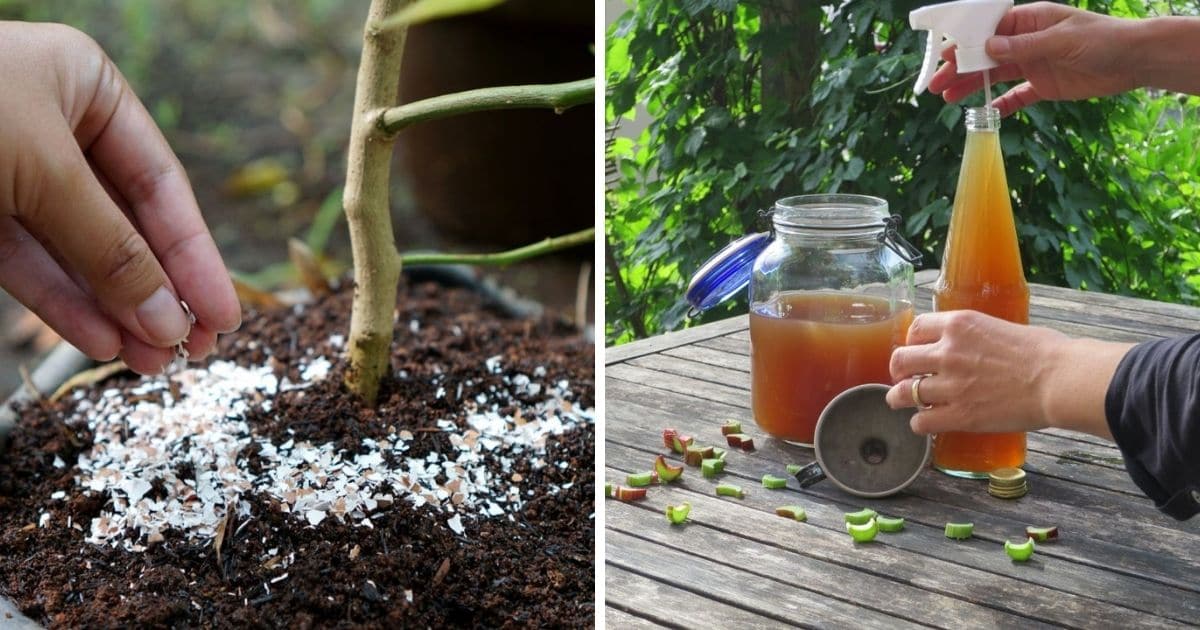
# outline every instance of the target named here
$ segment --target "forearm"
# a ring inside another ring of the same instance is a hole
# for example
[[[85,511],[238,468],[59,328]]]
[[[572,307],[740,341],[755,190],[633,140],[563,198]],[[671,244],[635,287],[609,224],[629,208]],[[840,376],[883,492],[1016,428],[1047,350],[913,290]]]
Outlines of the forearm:
[[[1131,39],[1129,50],[1137,68],[1134,78],[1139,87],[1150,87],[1190,94],[1200,95],[1200,18],[1171,16],[1144,20],[1136,23],[1134,35]]]
[[[1107,390],[1120,361],[1131,349],[1133,344],[1108,342],[1091,339],[1065,339],[1047,350],[1043,359],[1050,365],[1040,393],[1041,405],[1047,424],[1052,427],[1084,432],[1108,439],[1113,439],[1104,411]]]

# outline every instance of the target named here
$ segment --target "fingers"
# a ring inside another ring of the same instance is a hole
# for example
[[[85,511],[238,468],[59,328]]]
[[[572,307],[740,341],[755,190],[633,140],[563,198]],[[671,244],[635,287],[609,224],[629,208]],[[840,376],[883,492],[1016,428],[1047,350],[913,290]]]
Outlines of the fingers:
[[[1006,117],[1022,108],[1032,105],[1042,100],[1032,85],[1028,82],[1024,82],[1007,91],[993,102],[993,106],[999,110],[1002,117]]]
[[[150,116],[116,71],[112,70],[115,76],[93,100],[91,107],[101,112],[109,112],[100,131],[87,149],[107,179],[129,205],[142,233],[181,298],[186,301],[200,322],[211,331],[230,332],[240,326],[240,308],[228,273],[204,222],[184,171]]]
[[[204,359],[214,350],[216,341],[217,333],[200,322],[193,326],[190,334],[184,346],[188,353],[188,359],[191,361],[198,361]]]
[[[911,346],[932,343],[940,339],[946,324],[946,320],[958,311],[946,311],[942,312],[923,313],[915,317],[908,330],[906,345]]]
[[[113,359],[121,348],[120,332],[115,324],[101,312],[97,304],[91,299],[73,282],[39,242],[13,218],[0,215],[0,285],[38,316],[41,320],[54,329],[67,341],[95,360],[106,361]]]
[[[910,418],[910,427],[915,434],[922,435],[964,430],[961,424],[960,412],[944,407],[935,406],[930,408],[920,410]],[[922,390],[922,398],[925,395]]]
[[[131,369],[140,374],[147,375],[160,375],[176,356],[174,349],[167,349],[155,347],[147,344],[131,334],[126,330],[121,330],[121,337],[122,348],[120,355],[122,359]]]
[[[105,311],[138,338],[151,345],[167,348],[187,336],[189,323],[168,283],[166,275],[144,240],[92,175],[89,167],[73,138],[64,132],[65,138],[48,139],[42,159],[43,177],[35,186],[36,191],[18,211],[18,217],[32,233],[47,241],[83,279]]]
[[[890,389],[885,398],[892,408],[913,407],[927,408],[933,406],[943,405],[950,400],[950,393],[947,389],[947,383],[945,378],[940,378],[935,374],[919,375],[920,382],[916,389],[920,399],[920,405],[913,395],[913,384],[917,376],[902,379]]]
[[[943,98],[949,103],[955,103],[983,89],[984,85],[983,72],[977,72],[964,75],[955,75],[947,78],[945,82],[938,86]],[[992,69],[989,73],[990,82],[994,85],[998,83],[1016,80],[1022,78],[1022,74],[1017,66],[1009,64]]]
[[[928,374],[936,372],[941,368],[941,352],[939,347],[932,343],[917,345],[912,345],[896,348],[893,352],[890,360],[889,367],[893,381],[898,381],[910,376],[920,374]]]

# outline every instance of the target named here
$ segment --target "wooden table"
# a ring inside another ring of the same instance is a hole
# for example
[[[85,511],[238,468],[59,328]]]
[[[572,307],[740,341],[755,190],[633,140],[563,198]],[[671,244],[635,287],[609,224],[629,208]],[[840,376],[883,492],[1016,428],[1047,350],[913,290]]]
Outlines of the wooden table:
[[[869,501],[844,493],[827,480],[802,492],[790,477],[787,490],[767,490],[759,483],[764,472],[786,477],[785,464],[812,462],[812,451],[773,440],[756,431],[749,408],[749,342],[747,317],[742,316],[606,350],[605,480],[623,484],[627,473],[648,470],[662,449],[660,431],[669,426],[697,437],[697,444],[721,444],[720,423],[739,418],[759,448],[753,453],[730,452],[724,480],[749,489],[745,500],[714,496],[715,483],[689,467],[680,483],[651,487],[647,500],[629,503],[604,500],[606,619],[610,628],[653,626],[701,627],[806,626],[841,627],[1029,627],[1127,628],[1200,626],[1200,519],[1181,523],[1159,513],[1127,476],[1120,453],[1110,442],[1084,435],[1048,430],[1029,434],[1027,466],[1030,492],[1019,500],[1000,500],[986,494],[986,482],[952,478],[930,468],[899,496]],[[1200,308],[1042,286],[1032,286],[1032,321],[1075,335],[1132,341],[1200,332]],[[857,546],[844,530],[843,513],[865,507],[906,519],[906,530]],[[1038,546],[1034,559],[1025,564],[1011,562],[1001,546],[1006,539],[1020,540],[1028,524],[1058,524],[1061,539]],[[669,526],[663,506],[684,501],[693,505],[689,524]],[[943,537],[945,522],[974,522],[975,538],[959,542]],[[774,515],[775,506],[798,503],[808,511],[808,522],[800,523]],[[929,310],[933,273],[918,273],[918,310]]]

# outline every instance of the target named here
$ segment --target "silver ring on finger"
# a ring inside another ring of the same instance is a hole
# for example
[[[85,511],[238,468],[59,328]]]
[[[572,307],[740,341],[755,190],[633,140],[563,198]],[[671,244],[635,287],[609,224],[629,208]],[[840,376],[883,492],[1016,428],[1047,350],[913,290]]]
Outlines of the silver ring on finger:
[[[923,379],[929,376],[927,373],[913,377],[910,389],[911,391],[911,396],[917,407],[921,409],[930,409],[932,405],[925,403],[921,398],[919,391],[920,385]]]

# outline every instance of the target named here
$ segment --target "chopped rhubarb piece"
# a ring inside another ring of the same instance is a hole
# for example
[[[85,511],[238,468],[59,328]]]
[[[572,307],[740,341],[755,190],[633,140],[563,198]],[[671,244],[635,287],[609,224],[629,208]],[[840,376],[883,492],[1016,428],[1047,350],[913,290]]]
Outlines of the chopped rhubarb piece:
[[[680,465],[670,465],[661,454],[656,459],[655,464],[655,468],[660,483],[668,483],[674,481],[680,477],[684,470],[684,466]]]
[[[745,492],[738,486],[731,484],[719,484],[716,488],[716,492],[718,496],[724,496],[735,497],[741,499],[745,497]]]
[[[680,505],[667,505],[665,510],[666,516],[670,523],[675,525],[684,523],[688,518],[690,512],[691,506],[689,502],[685,502]]]
[[[880,515],[875,519],[880,531],[885,532],[892,533],[900,531],[904,528],[905,522],[903,518],[891,518]]]
[[[869,508],[863,508],[863,509],[857,512],[844,513],[845,521],[850,524],[859,525],[864,524],[873,519],[877,516],[877,513]]]
[[[714,447],[710,446],[688,446],[686,452],[685,457],[685,461],[688,465],[695,466],[700,466],[703,459],[713,458],[715,454]]]
[[[786,487],[786,478],[778,477],[769,474],[765,474],[762,478],[762,485],[769,489],[781,489]]]
[[[613,487],[611,483],[606,482],[604,487],[605,491],[605,497],[613,497]]]
[[[685,454],[688,447],[692,446],[694,440],[691,436],[676,435],[673,440],[672,449],[679,454]]]
[[[1056,526],[1046,527],[1038,527],[1028,526],[1026,530],[1027,537],[1040,542],[1058,538],[1058,529]]]
[[[848,532],[856,543],[870,542],[875,539],[879,529],[876,520],[873,518],[862,524],[857,524],[847,523],[846,527]]]
[[[712,459],[704,459],[701,464],[701,472],[705,478],[713,478],[724,470],[725,461],[722,459],[710,458]]]
[[[735,420],[728,420],[721,428],[722,435],[737,434],[742,433],[742,427],[740,422]]]
[[[789,475],[794,476],[799,473],[803,466],[798,464],[789,464],[785,467]]]
[[[807,517],[805,511],[801,506],[783,506],[776,508],[776,514],[780,516],[791,518],[797,521],[805,521]]]
[[[650,471],[640,473],[630,474],[627,477],[627,482],[629,486],[636,487],[642,487],[649,486],[654,480],[654,473]]]
[[[636,488],[616,487],[616,498],[622,501],[631,501],[645,499],[647,495],[647,489],[643,487],[641,488]]]
[[[728,450],[720,447],[713,447],[713,453],[712,457],[724,461]]]
[[[662,430],[662,436],[665,447],[670,449],[675,450],[675,441],[678,436],[678,430],[671,428],[667,428]]]
[[[1015,562],[1027,562],[1033,554],[1035,547],[1034,538],[1028,537],[1025,542],[1016,544],[1006,540],[1004,546],[1007,555]]]
[[[945,536],[952,539],[963,540],[973,537],[973,523],[947,523],[945,527]]]

